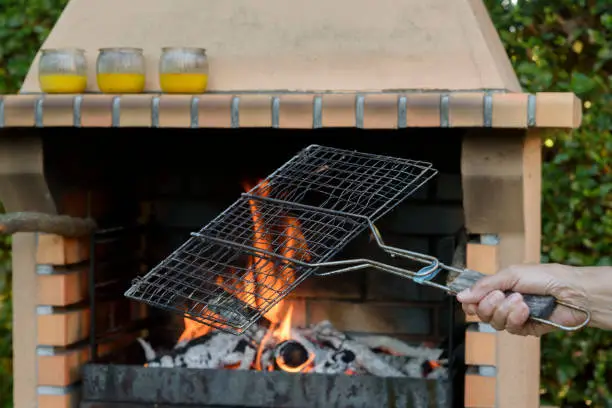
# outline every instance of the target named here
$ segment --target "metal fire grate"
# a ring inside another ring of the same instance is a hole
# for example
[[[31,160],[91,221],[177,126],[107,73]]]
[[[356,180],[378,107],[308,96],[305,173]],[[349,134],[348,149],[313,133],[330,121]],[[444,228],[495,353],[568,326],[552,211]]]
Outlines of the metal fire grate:
[[[239,199],[142,278],[135,281],[125,295],[153,306],[177,312],[197,321],[225,331],[240,333],[267,312],[290,291],[317,270],[317,265],[331,259],[351,240],[420,187],[437,173],[428,163],[312,145],[302,151]]]

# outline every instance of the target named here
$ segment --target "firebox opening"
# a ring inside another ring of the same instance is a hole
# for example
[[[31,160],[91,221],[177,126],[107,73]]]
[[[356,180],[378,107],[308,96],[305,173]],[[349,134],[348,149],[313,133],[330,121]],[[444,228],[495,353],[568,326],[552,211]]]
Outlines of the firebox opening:
[[[281,372],[292,374],[423,378],[434,380],[451,378],[454,395],[449,401],[461,401],[463,361],[453,359],[462,346],[464,329],[456,303],[441,292],[386,273],[368,270],[326,277],[309,277],[274,307],[247,333],[238,337],[219,332],[180,315],[138,304],[121,297],[134,278],[147,272],[220,212],[304,147],[317,144],[431,162],[440,174],[376,224],[387,244],[433,255],[448,264],[461,262],[464,237],[460,168],[462,129],[418,129],[387,131],[367,131],[351,129],[304,131],[248,129],[226,130],[151,130],[136,136],[137,129],[88,129],[86,137],[79,129],[39,129],[44,139],[46,176],[52,193],[63,206],[59,212],[71,212],[69,196],[86,192],[89,212],[102,226],[96,241],[94,266],[96,283],[91,302],[97,340],[113,334],[112,340],[131,332],[130,340],[115,348],[111,340],[96,346],[98,363],[125,364],[151,370],[189,368],[230,371]],[[391,259],[379,250],[367,232],[350,243],[337,258],[371,258],[398,266],[411,267],[406,261]],[[291,242],[284,243],[287,257],[303,256],[303,239],[296,221],[288,217],[283,226]],[[256,267],[277,278],[298,279],[290,270],[263,264]],[[256,279],[246,278],[247,291],[261,290]],[[253,223],[258,223],[256,203],[251,203]],[[270,245],[261,236],[258,245]]]

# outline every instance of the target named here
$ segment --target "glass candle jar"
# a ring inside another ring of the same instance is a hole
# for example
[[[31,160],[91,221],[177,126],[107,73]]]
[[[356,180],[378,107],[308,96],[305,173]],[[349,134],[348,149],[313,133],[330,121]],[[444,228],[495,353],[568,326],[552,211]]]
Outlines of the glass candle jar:
[[[139,93],[143,92],[145,85],[145,64],[143,50],[139,48],[124,48],[104,48],[99,50],[99,54],[97,60],[97,81],[100,91],[104,93]]]
[[[86,90],[87,84],[87,63],[84,50],[75,48],[65,48],[63,49],[45,49],[41,51],[38,69],[39,84],[42,92],[49,93],[64,93],[69,94],[82,93]]]
[[[209,67],[206,50],[202,48],[180,47],[164,47],[162,51],[159,64],[159,79],[162,92],[169,93],[173,93],[196,94],[205,92],[207,87],[209,72]]]

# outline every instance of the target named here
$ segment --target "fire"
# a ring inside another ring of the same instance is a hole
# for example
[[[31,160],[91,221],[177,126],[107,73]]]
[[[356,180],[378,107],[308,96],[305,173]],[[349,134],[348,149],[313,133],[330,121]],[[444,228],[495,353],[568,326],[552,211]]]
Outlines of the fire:
[[[279,368],[284,371],[293,373],[306,372],[310,370],[314,361],[315,355],[311,352],[303,347],[298,346],[297,344],[293,346],[293,350],[288,351],[286,356],[282,354],[276,357],[275,361]],[[274,336],[279,344],[292,340],[292,332],[291,334],[292,323],[293,305],[290,305],[285,316],[278,328],[274,332]]]
[[[264,306],[262,302],[263,298],[273,297],[274,295],[269,285],[274,285],[276,281],[274,274],[274,265],[271,261],[260,257],[255,260],[251,257],[247,266],[249,270],[248,274],[244,278],[246,287],[244,289],[245,295],[243,295],[242,300],[258,309]],[[261,213],[258,208],[255,200],[249,200],[250,210],[252,218],[254,232],[253,246],[257,249],[271,252],[273,251],[271,239],[266,232],[265,224]],[[267,196],[264,185],[260,191],[260,195]],[[252,188],[244,182],[243,188],[247,191]],[[269,319],[275,321],[276,319]]]
[[[280,342],[292,339],[291,338],[291,325],[293,310],[293,305],[290,305],[284,318],[278,329],[274,333]]]
[[[202,324],[193,320],[186,318],[184,318],[185,329],[182,333],[178,340],[178,343],[183,343],[195,338],[203,336],[209,333],[212,329],[210,326]]]
[[[246,268],[248,272],[241,278],[239,283],[234,282],[230,284],[218,276],[217,284],[243,301],[257,309],[265,308],[267,302],[278,297],[277,293],[295,282],[296,277],[292,262],[286,259],[279,265],[275,266],[274,262],[262,257],[250,257],[247,262]],[[288,259],[294,259],[307,262],[310,258],[306,241],[297,218],[286,216],[280,226],[274,226],[277,230],[278,236],[283,238],[281,242],[275,242],[270,235],[257,200],[251,199],[249,204],[253,228],[253,247],[263,251],[274,252],[273,243],[280,246],[280,255]],[[281,301],[263,315],[272,324],[258,348],[256,362],[253,368],[257,370],[270,370],[274,367],[261,367],[259,361],[266,345],[272,342],[279,344],[292,339],[292,322],[293,306],[285,307],[285,302]],[[213,331],[211,327],[186,318],[184,319],[185,329],[177,342],[181,343],[207,334]],[[304,363],[296,367],[288,365],[277,359],[277,364],[281,370],[292,372],[305,372],[311,368],[314,357],[313,353],[308,352]],[[258,195],[264,197],[268,195],[267,186],[264,182],[258,189]],[[253,187],[243,182],[243,189],[248,192]]]

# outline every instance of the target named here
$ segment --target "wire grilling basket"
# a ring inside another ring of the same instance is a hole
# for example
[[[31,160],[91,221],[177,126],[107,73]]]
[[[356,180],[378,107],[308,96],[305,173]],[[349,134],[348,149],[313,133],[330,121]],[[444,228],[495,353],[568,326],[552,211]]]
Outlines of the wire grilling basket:
[[[143,277],[136,280],[124,295],[152,306],[172,311],[220,330],[235,334],[241,334],[271,309],[306,278],[314,274],[325,275],[346,272],[370,267],[392,273],[454,294],[470,286],[484,276],[478,272],[456,268],[442,264],[434,257],[385,245],[374,223],[412,194],[438,173],[429,163],[312,145],[303,150],[236,201]],[[330,260],[358,235],[369,228],[378,246],[390,256],[407,258],[424,266],[414,271],[367,259]],[[587,324],[590,319],[590,312],[571,305],[563,305],[585,313],[585,322],[576,327],[565,327],[546,320],[559,302],[551,297],[524,295],[534,320],[566,330],[575,330]],[[446,286],[431,281],[442,269],[455,274]],[[320,268],[334,268],[330,272]]]

